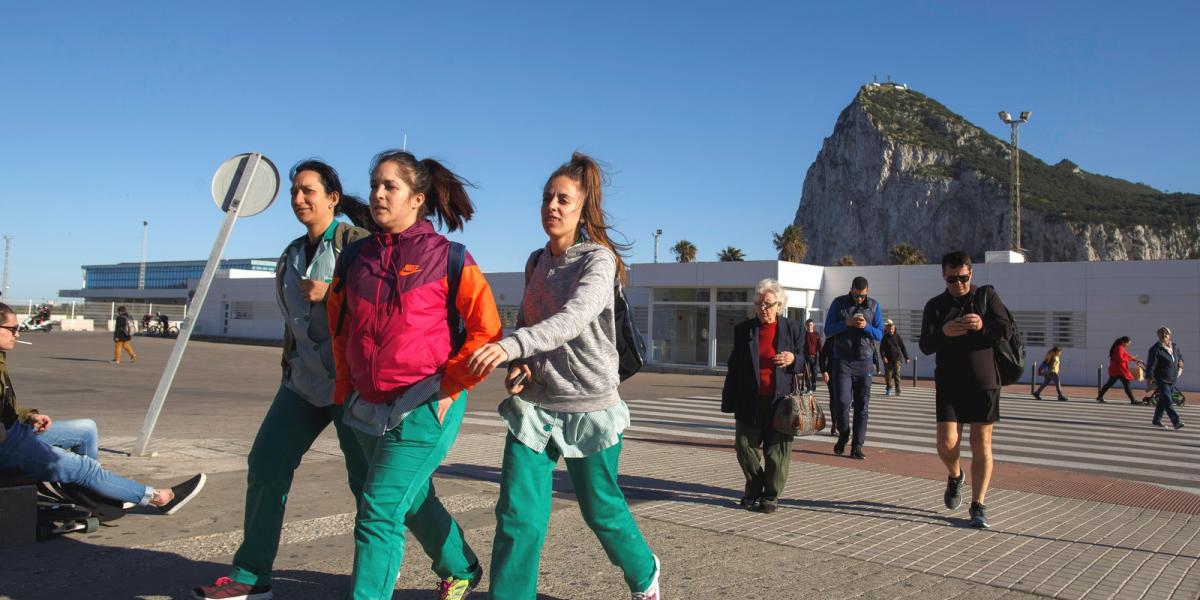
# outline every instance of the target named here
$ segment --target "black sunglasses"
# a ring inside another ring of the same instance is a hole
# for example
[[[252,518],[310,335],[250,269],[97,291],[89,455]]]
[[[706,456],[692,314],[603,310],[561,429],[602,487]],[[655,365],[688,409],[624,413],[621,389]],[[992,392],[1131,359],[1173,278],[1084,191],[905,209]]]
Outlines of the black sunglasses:
[[[953,275],[945,277],[945,281],[948,283],[960,283],[958,284],[967,283],[971,279],[971,275]]]
[[[0,329],[6,329],[10,331],[15,336],[19,331],[19,325],[7,326],[0,325]]]
[[[867,294],[859,294],[851,292],[850,297],[856,300],[867,298]]]

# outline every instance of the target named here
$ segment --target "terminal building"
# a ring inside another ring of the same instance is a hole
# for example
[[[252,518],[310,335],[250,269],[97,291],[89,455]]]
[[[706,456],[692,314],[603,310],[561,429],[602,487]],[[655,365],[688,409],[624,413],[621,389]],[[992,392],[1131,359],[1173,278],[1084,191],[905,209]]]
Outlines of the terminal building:
[[[917,340],[925,301],[945,290],[939,265],[825,267],[769,260],[737,262],[639,263],[631,265],[628,294],[636,324],[647,339],[650,362],[660,369],[720,373],[731,350],[733,325],[751,315],[754,285],[763,278],[777,278],[787,291],[786,317],[800,320],[811,318],[823,326],[826,308],[834,298],[848,292],[852,278],[862,275],[870,281],[869,294],[880,303],[884,316],[894,321],[915,363],[905,367],[905,375],[933,376],[933,359],[920,353]],[[995,286],[1027,338],[1028,365],[1036,365],[1050,346],[1063,347],[1062,374],[1064,384],[1090,386],[1107,377],[1107,353],[1114,339],[1126,335],[1132,338],[1131,354],[1144,357],[1161,325],[1170,326],[1187,362],[1190,356],[1200,368],[1200,260],[1044,263],[1018,263],[989,252],[989,261],[974,266],[974,284]],[[214,283],[193,331],[200,337],[274,343],[282,339],[282,318],[276,305],[273,275],[275,259],[230,260]],[[105,302],[103,318],[108,319],[109,302],[121,297],[127,304],[149,289],[161,290],[181,310],[203,267],[202,260],[183,263],[147,263],[146,291],[131,287],[91,288],[85,284],[80,296]],[[523,272],[487,273],[505,329],[514,328],[523,290]],[[156,280],[174,287],[150,288],[150,264],[193,266],[190,272]],[[1183,372],[1182,389],[1200,389],[1196,368]],[[114,281],[128,287],[129,276],[100,279],[102,265],[95,265],[97,281]],[[137,271],[138,263],[121,263],[128,268]]]
[[[175,322],[187,316],[189,302],[206,264],[204,260],[184,261],[130,262],[82,266],[82,286],[78,289],[65,289],[58,291],[61,298],[79,298],[83,302],[77,306],[76,314],[94,321],[97,327],[103,328],[105,322],[112,319],[116,306],[125,305],[131,315],[140,316],[144,314],[163,313]],[[225,278],[272,278],[278,258],[263,259],[229,259],[221,261],[218,276]]]

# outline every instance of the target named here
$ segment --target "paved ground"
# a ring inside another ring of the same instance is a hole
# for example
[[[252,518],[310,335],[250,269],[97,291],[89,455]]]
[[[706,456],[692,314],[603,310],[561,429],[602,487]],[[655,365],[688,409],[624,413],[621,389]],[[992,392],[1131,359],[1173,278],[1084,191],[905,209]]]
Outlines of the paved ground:
[[[1006,396],[996,488],[989,496],[994,531],[965,529],[965,510],[950,512],[941,507],[942,472],[928,448],[930,399],[919,392],[875,402],[867,462],[831,456],[828,438],[797,442],[788,497],[776,514],[768,516],[736,509],[741,480],[728,443],[729,419],[714,410],[719,377],[642,374],[622,387],[635,419],[622,457],[622,481],[645,535],[664,563],[664,593],[670,598],[782,597],[787,598],[1199,598],[1200,594],[1200,497],[1186,490],[1200,485],[1189,457],[1198,440],[1190,429],[1174,432],[1149,430],[1137,421],[1148,420],[1145,408],[1077,402],[1061,404]],[[20,347],[8,358],[20,400],[61,418],[92,415],[101,425],[104,462],[122,473],[164,484],[201,469],[211,474],[205,493],[173,518],[135,513],[92,535],[65,538],[24,548],[0,550],[0,598],[184,598],[188,587],[223,575],[240,538],[245,453],[279,379],[276,349],[195,343],[186,359],[157,431],[153,458],[126,457],[170,348],[167,341],[137,339],[138,365],[108,365],[110,342],[102,335],[57,333],[25,336],[36,345]],[[315,444],[296,478],[277,567],[277,598],[337,598],[346,589],[352,554],[352,506],[335,441],[328,433]],[[499,384],[487,381],[471,398],[467,425],[436,479],[438,490],[485,561],[489,553],[503,430],[495,424]],[[626,594],[620,578],[578,516],[564,475],[556,481],[555,511],[541,569],[543,598],[619,598]],[[413,544],[399,581],[395,598],[432,598],[428,561]]]

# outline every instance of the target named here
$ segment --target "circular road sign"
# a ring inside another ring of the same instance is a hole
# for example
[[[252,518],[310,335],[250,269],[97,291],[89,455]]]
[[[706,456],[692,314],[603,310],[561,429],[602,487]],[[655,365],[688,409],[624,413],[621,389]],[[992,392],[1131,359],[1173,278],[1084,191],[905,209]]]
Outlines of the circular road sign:
[[[236,199],[241,205],[239,216],[251,216],[259,213],[269,207],[278,193],[280,185],[280,178],[278,170],[268,158],[258,153],[244,153],[232,157],[224,162],[215,173],[212,182],[212,196],[217,206],[227,213],[233,206]]]

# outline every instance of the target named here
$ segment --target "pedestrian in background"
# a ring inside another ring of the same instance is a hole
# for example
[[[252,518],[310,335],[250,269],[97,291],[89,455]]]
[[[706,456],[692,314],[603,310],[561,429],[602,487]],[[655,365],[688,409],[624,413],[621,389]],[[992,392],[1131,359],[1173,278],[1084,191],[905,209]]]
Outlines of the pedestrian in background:
[[[1183,369],[1183,357],[1178,345],[1172,341],[1172,332],[1168,327],[1164,326],[1157,330],[1158,341],[1149,349],[1146,365],[1149,378],[1153,380],[1157,397],[1155,412],[1152,421],[1153,426],[1165,428],[1161,420],[1164,412],[1168,415],[1175,430],[1184,426],[1173,406],[1173,397],[1177,380]]]
[[[998,294],[990,287],[981,289],[971,284],[972,268],[970,257],[963,251],[947,253],[942,259],[942,274],[946,284],[946,291],[929,300],[924,309],[919,344],[923,353],[935,355],[935,401],[937,420],[937,453],[949,472],[943,501],[949,510],[961,506],[961,491],[966,478],[960,464],[960,445],[963,424],[970,424],[972,502],[969,508],[970,527],[989,528],[985,500],[992,472],[992,426],[1000,417],[999,406],[1001,382],[994,355],[995,345],[1013,336],[1013,326]]]
[[[1131,338],[1123,336],[1116,339],[1110,347],[1109,356],[1110,363],[1108,370],[1109,378],[1100,391],[1096,399],[1100,403],[1105,403],[1104,395],[1117,381],[1121,382],[1131,404],[1139,404],[1131,391],[1130,382],[1135,378],[1129,367],[1129,363],[1134,362],[1141,370],[1145,365],[1135,356],[1131,356],[1126,349],[1131,343]]]
[[[903,339],[897,331],[893,321],[889,319],[884,321],[884,335],[880,345],[880,353],[883,361],[886,387],[885,396],[891,396],[894,392],[898,397],[901,393],[900,369],[902,365],[908,363],[910,359]]]
[[[117,315],[114,330],[114,358],[111,362],[115,364],[120,364],[123,351],[129,355],[131,363],[136,363],[137,357],[131,343],[132,336],[134,332],[134,323],[133,319],[127,312],[126,307],[120,305],[117,309]]]
[[[824,372],[819,365],[819,358],[823,345],[821,334],[816,330],[814,320],[808,319],[805,323],[805,351],[804,355],[805,363],[805,370],[807,377],[809,392],[815,392],[818,375]]]
[[[1068,398],[1062,393],[1060,372],[1062,348],[1054,345],[1045,355],[1039,366],[1039,370],[1043,378],[1042,384],[1038,388],[1033,394],[1036,399],[1041,400],[1040,394],[1050,383],[1054,384],[1057,394],[1058,401],[1068,401]]]
[[[745,479],[744,493],[740,501],[742,507],[768,513],[774,512],[787,480],[793,436],[775,430],[773,423],[776,400],[793,392],[792,375],[798,373],[796,357],[806,355],[807,338],[792,321],[779,314],[786,305],[786,292],[776,279],[763,279],[755,287],[755,307],[757,315],[736,325],[734,329],[733,347],[727,362],[728,367],[722,391],[722,412],[735,414],[735,451]],[[763,457],[757,450],[761,444]]]
[[[836,393],[832,414],[840,436],[834,446],[835,454],[842,455],[847,442],[851,442],[850,458],[866,459],[862,449],[865,442],[875,348],[875,343],[882,339],[882,314],[878,302],[868,296],[868,280],[860,276],[853,279],[849,293],[834,299],[829,308],[824,329],[828,344],[833,346],[831,377],[836,378]],[[853,407],[853,423],[850,422],[850,412]]]

